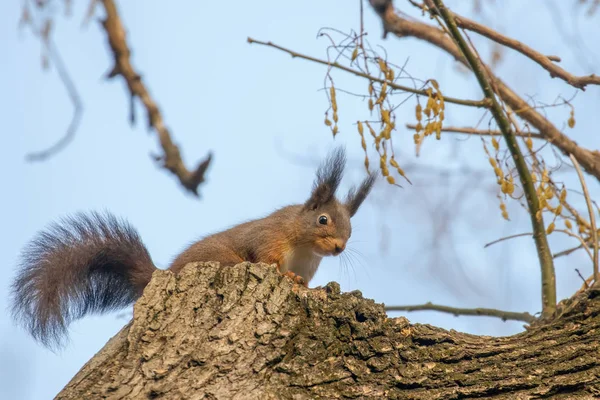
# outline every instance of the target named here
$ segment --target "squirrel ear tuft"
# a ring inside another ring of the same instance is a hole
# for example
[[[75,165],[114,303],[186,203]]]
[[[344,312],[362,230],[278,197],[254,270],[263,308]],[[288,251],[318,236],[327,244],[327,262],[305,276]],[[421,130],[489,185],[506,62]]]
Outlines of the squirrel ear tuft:
[[[361,184],[358,189],[352,188],[349,192],[346,199],[345,205],[351,217],[355,215],[361,205],[368,195],[372,188],[376,180],[376,176],[375,173],[370,173],[367,178],[365,178]]]
[[[343,176],[346,160],[345,150],[342,146],[332,152],[320,166],[317,171],[311,195],[305,204],[305,208],[313,210],[326,203],[332,200]]]

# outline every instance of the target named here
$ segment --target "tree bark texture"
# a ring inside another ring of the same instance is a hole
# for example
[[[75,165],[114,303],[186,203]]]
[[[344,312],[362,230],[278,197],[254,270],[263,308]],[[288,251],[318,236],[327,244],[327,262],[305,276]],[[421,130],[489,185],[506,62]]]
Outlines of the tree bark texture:
[[[167,271],[158,271],[134,307],[134,317],[72,380],[58,395],[57,399],[438,399],[492,398],[497,399],[592,399],[600,395],[600,289],[590,289],[563,303],[560,316],[549,322],[530,327],[521,334],[499,338],[471,335],[420,324],[410,324],[405,317],[387,318],[382,305],[362,297],[359,292],[340,293],[339,284],[331,283],[324,288],[308,289],[279,274],[272,265],[243,263],[226,269],[214,263],[192,263],[177,276]]]

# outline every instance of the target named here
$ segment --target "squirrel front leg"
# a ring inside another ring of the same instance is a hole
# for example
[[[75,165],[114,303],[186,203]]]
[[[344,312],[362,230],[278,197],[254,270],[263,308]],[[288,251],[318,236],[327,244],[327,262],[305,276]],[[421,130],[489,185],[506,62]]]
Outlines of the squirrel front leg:
[[[303,285],[308,288],[308,283],[302,276],[297,274],[288,268],[289,261],[286,256],[280,256],[275,264],[279,273],[284,276],[291,278],[294,283]]]
[[[277,265],[278,270],[282,275],[287,277],[293,280],[294,283],[304,285],[302,286],[308,287],[308,282],[303,279],[300,275],[298,275],[292,271],[289,271],[282,273],[280,269],[279,265]]]

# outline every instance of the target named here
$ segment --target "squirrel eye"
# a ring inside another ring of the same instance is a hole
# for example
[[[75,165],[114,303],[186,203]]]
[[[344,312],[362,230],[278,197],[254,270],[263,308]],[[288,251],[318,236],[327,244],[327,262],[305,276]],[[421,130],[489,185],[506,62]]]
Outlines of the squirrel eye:
[[[327,225],[328,221],[328,220],[327,216],[323,215],[321,215],[318,219],[319,224],[326,225]]]

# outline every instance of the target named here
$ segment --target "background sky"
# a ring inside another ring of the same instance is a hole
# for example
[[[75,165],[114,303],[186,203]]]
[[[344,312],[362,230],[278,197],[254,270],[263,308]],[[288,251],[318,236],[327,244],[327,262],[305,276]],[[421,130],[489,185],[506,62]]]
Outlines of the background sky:
[[[73,376],[131,317],[125,313],[88,317],[72,325],[70,345],[56,354],[36,343],[8,317],[8,293],[21,250],[37,231],[59,217],[78,211],[106,209],[129,220],[138,229],[158,267],[164,267],[193,240],[251,218],[260,217],[286,204],[303,202],[309,194],[316,165],[335,145],[346,144],[351,162],[341,190],[363,178],[362,152],[353,122],[367,118],[365,103],[340,92],[340,133],[334,141],[322,118],[328,104],[322,88],[326,69],[271,49],[247,44],[246,37],[269,41],[323,59],[329,42],[316,34],[324,26],[346,31],[359,28],[359,2],[310,0],[301,2],[179,2],[137,1],[119,2],[122,19],[127,28],[133,65],[143,76],[189,166],[193,165],[211,149],[215,156],[199,200],[185,194],[169,174],[156,168],[148,155],[157,151],[156,136],[144,127],[144,111],[137,107],[140,124],[132,128],[128,123],[129,105],[122,80],[107,81],[102,78],[112,65],[104,34],[94,20],[84,29],[80,28],[87,2],[75,3],[71,18],[62,17],[62,2],[57,1],[54,40],[82,97],[85,112],[74,141],[62,152],[42,163],[25,163],[25,154],[51,146],[64,132],[72,115],[72,105],[54,69],[43,71],[40,63],[41,45],[28,29],[17,30],[21,2],[4,2],[0,8],[0,113],[4,130],[0,163],[2,190],[0,255],[3,267],[0,281],[0,383],[1,399],[51,399]],[[397,160],[406,167],[413,184],[400,189],[381,182],[354,219],[351,247],[361,254],[352,267],[342,268],[339,258],[325,259],[310,286],[319,286],[335,279],[345,291],[359,289],[365,296],[387,304],[417,304],[429,301],[454,306],[496,308],[534,313],[540,311],[539,270],[533,241],[523,237],[484,249],[484,244],[505,235],[529,231],[527,215],[516,205],[511,205],[511,223],[502,220],[496,199],[497,187],[478,138],[450,136],[425,143],[420,158],[415,158],[411,134],[402,125],[414,122],[414,99],[398,110]],[[598,15],[586,18],[573,2],[555,2],[553,8],[516,0],[484,3],[484,14],[473,17],[517,38],[547,54],[561,55],[563,67],[577,74],[600,72],[600,52],[591,37],[598,37]],[[415,40],[381,39],[381,23],[370,8],[365,7],[365,28],[372,45],[383,45],[390,60],[406,66],[408,72],[419,79],[436,78],[447,95],[472,99],[482,98],[477,83],[448,57],[429,45]],[[560,95],[569,99],[577,92],[520,55],[507,52],[497,71],[519,93],[550,104]],[[506,335],[521,331],[523,323],[422,312],[407,314],[409,320],[477,334]],[[575,96],[577,126],[568,132],[585,148],[600,148],[597,124],[600,89],[591,87]],[[592,267],[582,252],[556,261],[559,299],[569,296],[582,284],[574,271],[575,267],[588,277]],[[465,126],[477,123],[482,113],[463,107],[447,106],[446,124]],[[367,83],[342,73],[334,73],[337,88],[365,92]],[[567,107],[545,109],[554,122],[564,128],[570,112]],[[473,16],[472,1],[448,1],[458,12]],[[555,252],[570,246],[573,241],[553,234],[550,239]],[[493,48],[473,35],[483,57],[488,58]],[[597,180],[588,178],[593,199],[599,194]],[[559,178],[579,189],[572,173]],[[401,0],[396,5],[418,18]],[[574,197],[575,204],[585,210],[583,201]]]

